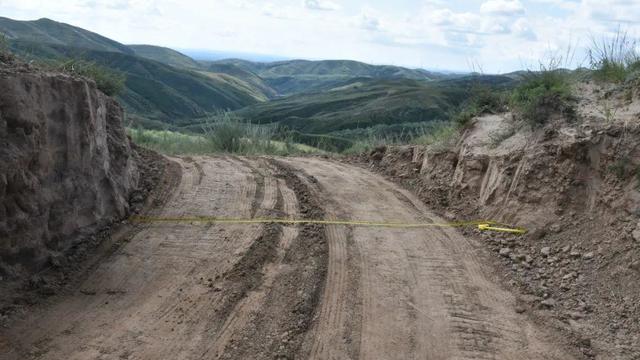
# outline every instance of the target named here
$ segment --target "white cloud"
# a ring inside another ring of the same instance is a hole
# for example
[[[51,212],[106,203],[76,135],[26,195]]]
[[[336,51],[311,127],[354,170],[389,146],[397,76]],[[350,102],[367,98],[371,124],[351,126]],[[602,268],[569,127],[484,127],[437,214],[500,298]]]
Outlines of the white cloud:
[[[358,20],[358,26],[363,29],[372,31],[376,31],[380,29],[380,21],[377,17],[367,14],[361,14]]]
[[[526,40],[533,41],[537,40],[537,37],[526,18],[518,18],[514,23],[511,29],[514,34],[519,37]]]
[[[518,0],[489,0],[482,4],[480,8],[481,13],[507,16],[522,15],[525,11],[523,4]]]
[[[468,70],[467,59],[476,58],[488,72],[514,70],[527,63],[535,65],[547,49],[563,49],[573,40],[588,46],[590,34],[596,37],[610,35],[620,25],[632,35],[640,36],[640,0],[419,0],[394,2],[378,0],[71,0],[0,0],[0,15],[23,20],[46,17],[88,29],[124,43],[147,43],[178,48],[192,48],[280,55],[285,57],[320,58],[346,58],[368,62]]]
[[[341,8],[339,5],[331,1],[327,0],[305,0],[304,3],[305,7],[309,9],[314,10],[331,11],[340,10]]]

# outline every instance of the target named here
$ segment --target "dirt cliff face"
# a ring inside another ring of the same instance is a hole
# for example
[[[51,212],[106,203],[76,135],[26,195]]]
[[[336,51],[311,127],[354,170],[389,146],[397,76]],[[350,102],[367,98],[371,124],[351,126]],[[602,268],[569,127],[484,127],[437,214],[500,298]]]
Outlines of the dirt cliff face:
[[[122,123],[124,113],[118,103],[98,90],[92,82],[64,75],[35,70],[24,65],[4,65],[0,64],[0,277],[13,278],[34,272],[58,260],[67,250],[109,223],[127,214],[129,195],[138,183],[138,172],[134,156]]]

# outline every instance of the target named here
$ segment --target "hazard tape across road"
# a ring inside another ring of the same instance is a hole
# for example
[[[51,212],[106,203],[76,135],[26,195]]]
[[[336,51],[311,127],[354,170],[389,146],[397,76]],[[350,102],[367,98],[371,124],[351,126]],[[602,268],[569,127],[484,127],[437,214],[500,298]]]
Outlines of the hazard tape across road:
[[[369,227],[404,228],[450,227],[460,227],[473,226],[483,231],[494,231],[518,234],[525,234],[527,230],[520,227],[513,227],[492,221],[469,221],[437,223],[416,223],[394,222],[383,222],[359,220],[349,220],[329,219],[323,220],[279,218],[228,218],[205,216],[177,217],[132,216],[129,220],[134,223],[211,223],[234,224],[257,224],[266,223],[289,224],[308,224],[331,225],[343,225]]]

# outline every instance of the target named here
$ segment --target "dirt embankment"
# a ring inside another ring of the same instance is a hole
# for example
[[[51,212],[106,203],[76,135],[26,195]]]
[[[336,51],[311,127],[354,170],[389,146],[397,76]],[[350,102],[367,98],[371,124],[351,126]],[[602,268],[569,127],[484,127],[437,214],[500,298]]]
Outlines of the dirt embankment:
[[[99,91],[93,82],[61,74],[44,72],[22,64],[4,64],[0,63],[0,178],[0,277],[4,286],[12,280],[27,278],[47,267],[60,267],[73,260],[67,256],[75,250],[81,251],[97,232],[128,214],[131,200],[142,202],[146,190],[137,191],[139,182],[138,155],[131,147],[123,126],[123,110],[116,101]],[[32,277],[33,285],[37,286],[38,278]]]
[[[560,117],[552,119],[545,127],[533,131],[524,127],[518,127],[511,114],[492,115],[479,118],[465,131],[454,147],[439,151],[419,146],[380,148],[361,159],[369,166],[401,182],[418,194],[424,202],[450,219],[488,219],[528,227],[529,234],[519,237],[468,230],[468,234],[480,238],[495,255],[494,259],[505,280],[520,291],[520,310],[566,331],[587,356],[599,358],[631,358],[640,353],[640,240],[640,100],[627,90],[605,92],[583,85],[579,90],[582,98],[578,106],[579,122],[569,123]],[[615,112],[599,111],[604,100]]]

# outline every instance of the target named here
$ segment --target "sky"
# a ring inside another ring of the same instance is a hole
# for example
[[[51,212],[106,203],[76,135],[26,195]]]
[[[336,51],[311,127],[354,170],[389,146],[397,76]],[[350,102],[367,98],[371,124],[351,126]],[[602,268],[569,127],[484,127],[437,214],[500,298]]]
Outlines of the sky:
[[[150,44],[182,49],[193,49],[273,55],[285,58],[328,59],[350,59],[376,64],[385,64],[441,70],[501,73],[522,69],[534,69],[547,59],[562,57],[573,67],[585,62],[584,50],[592,38],[611,36],[619,27],[633,35],[640,34],[640,0],[475,0],[459,1],[425,0],[207,0],[0,0],[0,16],[21,20],[32,20],[44,17],[82,27],[126,44]]]

